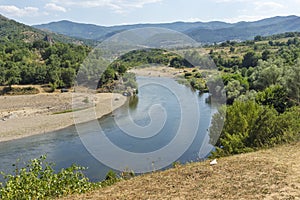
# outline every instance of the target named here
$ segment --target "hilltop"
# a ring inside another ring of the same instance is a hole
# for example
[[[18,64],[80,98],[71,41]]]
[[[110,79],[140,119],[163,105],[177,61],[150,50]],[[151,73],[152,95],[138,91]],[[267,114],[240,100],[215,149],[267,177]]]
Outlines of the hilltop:
[[[218,164],[214,166],[209,166],[209,160],[202,162],[192,163],[176,167],[168,170],[151,173],[139,176],[127,181],[122,181],[112,186],[105,188],[96,190],[86,194],[80,195],[67,196],[63,199],[296,199],[300,198],[300,151],[297,150],[300,148],[300,143],[294,143],[266,150],[222,158],[218,160]]]
[[[10,41],[11,42],[18,42],[22,41],[26,43],[33,43],[33,42],[38,40],[42,40],[46,38],[51,38],[51,40],[64,43],[80,44],[84,44],[85,40],[82,40],[55,33],[47,31],[43,31],[35,28],[15,21],[7,18],[1,15],[0,16],[0,35],[1,43]]]

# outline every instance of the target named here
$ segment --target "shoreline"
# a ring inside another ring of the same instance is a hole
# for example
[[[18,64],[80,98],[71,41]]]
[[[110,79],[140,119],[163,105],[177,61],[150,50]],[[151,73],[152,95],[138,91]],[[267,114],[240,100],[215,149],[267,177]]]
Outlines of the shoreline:
[[[47,133],[63,129],[78,123],[82,123],[101,118],[108,115],[125,104],[128,98],[120,94],[112,93],[106,93],[88,94],[84,92],[82,93],[73,93],[69,92],[65,93],[46,93],[40,92],[39,94],[31,95],[0,96],[0,142],[4,142]],[[150,67],[138,69],[132,69],[128,72],[134,72],[136,76],[157,77],[168,77],[172,78],[183,74],[183,70],[166,67]]]
[[[52,94],[42,94],[30,95],[8,96],[0,96],[0,100],[1,104],[0,109],[0,142],[10,141],[60,130],[76,124],[77,123],[82,123],[96,119],[99,119],[110,114],[115,110],[126,104],[127,98],[120,94],[110,93],[100,93],[87,96],[84,94],[74,96],[72,93]],[[85,109],[77,110],[75,109],[79,107],[84,105]],[[62,112],[59,114],[54,114],[57,112]]]

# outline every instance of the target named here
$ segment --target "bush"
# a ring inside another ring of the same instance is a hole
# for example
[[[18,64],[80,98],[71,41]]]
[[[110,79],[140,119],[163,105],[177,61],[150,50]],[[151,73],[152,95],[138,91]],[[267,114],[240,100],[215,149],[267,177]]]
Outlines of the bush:
[[[5,95],[25,95],[38,94],[39,92],[39,91],[37,88],[33,87],[4,87],[2,91],[2,94]]]
[[[47,197],[53,198],[70,194],[75,193],[83,193],[93,188],[94,188],[95,184],[90,182],[81,171],[85,168],[74,165],[66,169],[62,169],[59,173],[55,173],[52,167],[53,165],[46,162],[44,163],[46,156],[42,156],[38,159],[33,159],[28,162],[26,166],[20,169],[16,165],[15,175],[6,174],[2,173],[6,181],[5,186],[1,185],[0,192],[0,197],[3,199],[41,199]]]
[[[227,106],[226,112],[226,116],[223,128],[218,139],[216,134],[221,129],[217,127],[220,123],[220,119],[224,119],[224,111],[220,110],[219,113],[215,114],[212,120],[212,125],[210,128],[210,143],[217,146],[217,150],[212,155],[217,157],[222,156],[242,153],[252,151],[260,148],[271,147],[275,145],[298,140],[300,139],[300,112],[299,107],[294,107],[281,114],[280,114],[273,108],[266,106],[260,105],[254,101],[244,101],[246,102],[235,101],[232,106]]]

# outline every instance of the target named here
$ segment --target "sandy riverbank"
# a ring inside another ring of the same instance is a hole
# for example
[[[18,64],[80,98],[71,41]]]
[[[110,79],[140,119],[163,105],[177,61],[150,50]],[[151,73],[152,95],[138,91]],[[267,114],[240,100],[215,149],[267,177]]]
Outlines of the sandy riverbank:
[[[77,123],[86,122],[103,116],[110,113],[124,104],[127,98],[119,94],[101,93],[96,94],[78,93],[42,93],[35,95],[5,96],[0,96],[0,142],[6,141],[49,132],[61,129]],[[145,68],[129,70],[138,76],[159,77],[171,77],[173,78],[184,73],[182,69],[177,69],[166,67],[159,67],[158,66]],[[72,109],[78,110],[74,112],[65,112]]]
[[[177,76],[184,75],[184,70],[182,69],[178,69],[169,67],[161,66],[152,66],[154,67],[138,68],[137,69],[135,68],[128,71],[134,73],[138,76],[156,77],[168,77],[173,78]],[[188,69],[184,69],[190,71],[194,68],[190,68]]]
[[[92,94],[88,95],[75,93],[75,95],[71,93],[55,93],[51,94],[41,93],[43,94],[32,95],[10,96],[0,96],[0,142],[6,141],[49,132],[61,129],[74,124],[91,120],[98,118],[110,113],[117,108],[123,105],[126,101],[126,97],[119,94],[106,94],[108,93]],[[78,109],[76,112],[68,112],[73,108]]]

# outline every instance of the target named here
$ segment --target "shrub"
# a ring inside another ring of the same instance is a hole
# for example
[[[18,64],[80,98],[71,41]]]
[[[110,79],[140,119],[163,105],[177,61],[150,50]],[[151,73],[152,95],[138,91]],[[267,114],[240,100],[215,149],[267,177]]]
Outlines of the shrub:
[[[83,193],[93,188],[95,185],[88,180],[82,172],[84,168],[79,166],[73,165],[69,168],[63,169],[58,173],[55,173],[52,167],[53,164],[45,162],[46,156],[42,156],[38,159],[32,159],[27,163],[26,167],[20,168],[16,167],[14,175],[1,173],[6,181],[5,185],[1,185],[0,192],[0,197],[3,199],[41,199],[46,197],[50,197],[52,198],[66,195],[74,193]]]
[[[217,157],[222,156],[242,153],[252,151],[256,149],[268,147],[287,142],[296,141],[300,139],[300,116],[299,107],[295,107],[288,109],[283,114],[279,114],[274,108],[260,105],[254,101],[244,101],[246,102],[235,101],[232,106],[227,106],[226,112],[226,116],[223,128],[218,139],[216,134],[221,130],[218,127],[220,123],[220,119],[224,119],[224,111],[221,110],[215,114],[212,120],[212,125],[210,128],[210,140],[211,144],[216,144],[217,148],[213,155]]]

